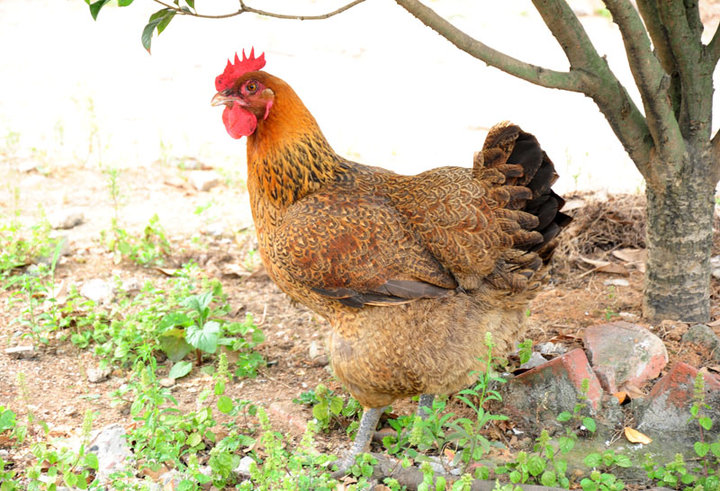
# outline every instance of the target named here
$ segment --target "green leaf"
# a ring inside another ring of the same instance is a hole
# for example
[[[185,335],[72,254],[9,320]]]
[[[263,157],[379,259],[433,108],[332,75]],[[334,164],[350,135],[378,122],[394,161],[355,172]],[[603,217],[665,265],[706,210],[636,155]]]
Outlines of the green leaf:
[[[542,475],[540,480],[541,484],[547,487],[553,487],[557,485],[557,480],[555,472],[551,470],[546,470]]]
[[[330,407],[329,405],[330,410],[334,415],[338,415],[341,411],[344,403],[342,398],[340,397],[333,397],[330,402]]]
[[[7,430],[15,427],[16,423],[16,415],[13,411],[8,409],[6,410],[0,406],[0,433],[1,433]]]
[[[533,455],[528,459],[527,468],[528,472],[533,476],[537,476],[541,474],[545,470],[546,466],[546,461],[538,455]]]
[[[615,458],[615,465],[620,466],[618,467],[628,468],[632,466],[632,463],[630,459],[627,455],[622,454],[618,454]]]
[[[561,422],[565,422],[569,421],[572,417],[572,413],[565,411],[560,413],[557,417],[557,421]]]
[[[592,480],[587,478],[583,478],[580,483],[581,486],[584,491],[595,491],[598,489],[598,485],[593,481]]]
[[[587,430],[593,433],[596,431],[596,424],[594,419],[590,417],[584,417],[582,421],[583,424]]]
[[[124,7],[128,6],[133,3],[134,0],[118,0],[118,6],[120,7]]]
[[[520,472],[516,470],[514,470],[509,474],[509,478],[512,483],[516,484],[520,482],[522,478],[522,476]]]
[[[179,361],[173,365],[169,372],[168,377],[175,379],[181,378],[189,374],[192,369],[192,363],[188,361]]]
[[[194,447],[198,445],[202,442],[202,438],[200,434],[196,432],[189,435],[189,436],[186,443],[190,446]]]
[[[190,8],[194,10],[195,8],[195,0],[185,0],[187,4]]]
[[[152,35],[157,28],[158,35],[165,29],[175,15],[175,11],[166,7],[152,14],[147,24],[143,30],[141,37],[141,41],[144,48],[150,53],[151,49]]]
[[[188,343],[197,349],[199,349],[208,353],[213,353],[217,350],[218,342],[220,335],[220,325],[215,321],[209,321],[201,328],[193,325],[187,328],[185,334],[185,338]]]
[[[594,468],[599,467],[602,462],[602,455],[599,453],[590,453],[582,460],[587,467]]]
[[[226,414],[230,413],[233,409],[234,405],[232,400],[230,397],[223,395],[218,398],[217,405],[218,410],[222,413]]]
[[[709,431],[712,427],[712,422],[711,418],[707,417],[700,417],[699,419],[698,417],[698,422],[702,428]]]
[[[715,442],[710,445],[710,449],[714,456],[720,458],[720,441],[716,441],[718,442]]]
[[[573,438],[567,437],[561,437],[559,440],[559,448],[562,454],[566,454],[567,453],[573,449],[575,445],[575,441]]]
[[[92,16],[94,20],[96,20],[100,10],[104,7],[103,6],[107,4],[111,0],[99,0],[93,3],[89,3],[89,0],[86,0],[88,3],[90,10],[91,16]]]
[[[161,349],[168,357],[172,362],[177,362],[183,359],[187,354],[191,352],[193,348],[185,339],[185,329],[172,328],[164,332],[159,338],[159,344]]]
[[[704,457],[710,450],[710,444],[706,442],[700,442],[698,441],[694,443],[694,449],[696,454],[700,457]]]

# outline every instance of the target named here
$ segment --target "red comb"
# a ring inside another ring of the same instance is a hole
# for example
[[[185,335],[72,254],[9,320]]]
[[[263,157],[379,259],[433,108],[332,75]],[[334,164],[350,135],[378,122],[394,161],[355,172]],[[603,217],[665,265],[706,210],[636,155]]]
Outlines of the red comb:
[[[237,78],[248,72],[259,70],[265,66],[264,52],[257,59],[254,54],[254,48],[252,48],[249,57],[246,57],[244,49],[242,52],[243,56],[242,61],[235,53],[235,60],[233,64],[228,60],[227,66],[222,74],[217,77],[215,83],[217,91],[221,91],[231,87]]]

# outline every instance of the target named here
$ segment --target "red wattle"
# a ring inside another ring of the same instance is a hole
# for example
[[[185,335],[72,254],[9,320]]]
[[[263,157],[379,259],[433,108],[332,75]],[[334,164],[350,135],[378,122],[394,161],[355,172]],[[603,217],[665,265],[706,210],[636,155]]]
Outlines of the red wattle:
[[[233,138],[238,139],[242,137],[251,135],[255,130],[257,126],[257,120],[254,115],[237,104],[233,104],[232,106],[226,106],[223,112],[222,118],[227,131]]]

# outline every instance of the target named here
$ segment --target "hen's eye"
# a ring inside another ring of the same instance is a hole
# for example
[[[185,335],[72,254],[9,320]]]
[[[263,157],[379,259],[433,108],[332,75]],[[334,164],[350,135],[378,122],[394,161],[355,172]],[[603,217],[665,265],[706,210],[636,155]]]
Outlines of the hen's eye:
[[[251,81],[246,84],[246,88],[247,92],[251,93],[251,94],[256,92],[258,87],[256,82],[252,81]]]

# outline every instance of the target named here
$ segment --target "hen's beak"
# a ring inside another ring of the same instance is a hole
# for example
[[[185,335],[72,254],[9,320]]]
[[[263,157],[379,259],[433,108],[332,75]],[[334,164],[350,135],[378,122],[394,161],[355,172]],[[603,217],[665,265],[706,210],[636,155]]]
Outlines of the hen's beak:
[[[219,92],[214,95],[211,101],[211,106],[229,105],[233,105],[231,104],[240,102],[237,97],[229,96],[225,95],[223,92]]]

